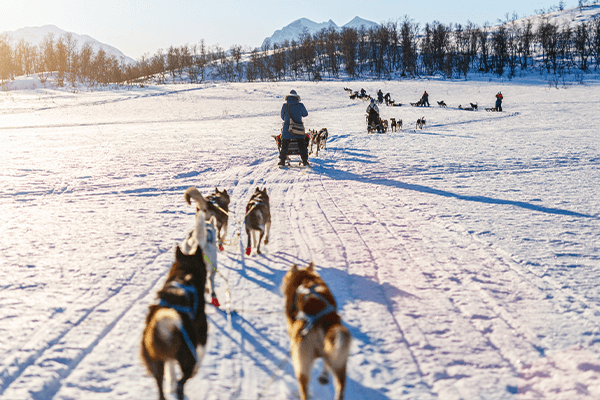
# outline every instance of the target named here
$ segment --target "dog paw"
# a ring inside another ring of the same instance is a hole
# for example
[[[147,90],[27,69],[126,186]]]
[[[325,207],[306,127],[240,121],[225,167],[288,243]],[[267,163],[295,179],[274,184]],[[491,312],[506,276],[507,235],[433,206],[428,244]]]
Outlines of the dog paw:
[[[251,253],[251,249],[252,248],[248,247],[245,252],[248,257]]]
[[[218,247],[220,251],[224,251],[224,248],[222,244],[221,243]]]
[[[212,297],[212,302],[211,300],[212,305],[218,308],[219,306],[220,308],[220,304],[217,298],[216,297]]]

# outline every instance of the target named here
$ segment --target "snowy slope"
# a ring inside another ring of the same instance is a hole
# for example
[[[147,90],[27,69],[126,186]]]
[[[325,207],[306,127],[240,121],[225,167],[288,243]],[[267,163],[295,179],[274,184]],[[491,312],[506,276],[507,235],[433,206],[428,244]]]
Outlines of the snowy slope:
[[[132,58],[127,56],[118,49],[110,45],[101,42],[87,35],[82,35],[65,31],[53,25],[46,25],[38,27],[26,27],[13,31],[2,32],[2,34],[8,34],[13,40],[15,44],[19,42],[22,39],[31,44],[37,46],[41,44],[46,36],[50,33],[53,33],[55,41],[65,34],[70,33],[73,39],[77,44],[78,48],[81,48],[85,43],[89,43],[92,47],[95,53],[99,51],[97,50],[103,49],[107,54],[115,56],[119,60],[123,59],[127,63],[133,63],[136,61]]]
[[[314,262],[336,297],[341,314],[354,339],[348,367],[347,399],[595,399],[600,397],[600,239],[600,148],[597,106],[600,96],[597,83],[551,90],[544,82],[411,81],[407,82],[255,83],[157,86],[140,89],[72,93],[50,88],[0,92],[0,251],[0,320],[0,399],[155,399],[157,394],[154,381],[144,370],[138,356],[143,319],[173,260],[174,247],[193,225],[194,208],[184,203],[183,191],[193,184],[206,194],[218,187],[230,191],[232,214],[226,250],[219,255],[218,297],[240,313],[228,316],[209,307],[209,347],[198,374],[186,386],[186,399],[295,399],[297,395],[282,312],[281,279],[291,264]],[[329,149],[311,160],[313,169],[277,170],[275,144],[270,136],[279,130],[282,98],[294,87],[309,110],[306,126],[330,130]],[[405,127],[398,133],[366,135],[364,115],[366,103],[349,100],[344,85],[374,93],[380,88],[401,103],[415,102],[426,88],[432,101],[444,99],[449,108],[382,107],[382,116],[401,118]],[[262,257],[242,254],[246,238],[241,221],[248,198],[257,186],[269,188],[273,218],[272,239]],[[470,102],[492,107],[496,91],[504,92],[504,113],[459,110],[456,106]],[[332,399],[334,388],[311,382],[313,399]],[[414,120],[425,115],[428,124],[423,131],[414,131]]]

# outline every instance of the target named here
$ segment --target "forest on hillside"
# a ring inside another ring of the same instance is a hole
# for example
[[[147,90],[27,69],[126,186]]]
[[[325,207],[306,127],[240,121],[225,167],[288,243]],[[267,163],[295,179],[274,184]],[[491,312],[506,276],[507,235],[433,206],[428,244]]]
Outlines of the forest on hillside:
[[[232,82],[339,79],[386,79],[438,76],[446,78],[468,78],[469,74],[484,73],[510,79],[524,73],[539,72],[556,78],[571,74],[582,77],[588,74],[597,74],[600,66],[600,14],[587,21],[558,24],[542,13],[535,19],[506,18],[500,26],[445,24],[435,21],[422,26],[406,16],[401,20],[381,24],[375,28],[366,29],[344,28],[340,31],[333,29],[324,29],[314,34],[305,31],[295,39],[281,43],[266,43],[252,50],[236,45],[227,50],[218,45],[208,46],[201,40],[195,45],[172,46],[153,55],[144,55],[134,63],[127,63],[101,50],[95,51],[88,42],[79,47],[70,34],[55,37],[49,33],[37,47],[23,40],[15,44],[8,35],[0,35],[0,83],[6,83],[18,76],[37,74],[44,83],[51,76],[59,86],[81,84],[88,85],[166,83],[173,81],[200,83],[210,79]]]

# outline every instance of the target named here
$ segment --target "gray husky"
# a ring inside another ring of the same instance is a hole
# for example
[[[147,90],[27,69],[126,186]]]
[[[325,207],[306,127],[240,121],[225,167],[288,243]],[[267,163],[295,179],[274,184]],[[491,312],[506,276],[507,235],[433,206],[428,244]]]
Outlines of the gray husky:
[[[246,208],[245,227],[248,238],[246,251],[246,255],[250,255],[252,251],[252,247],[256,247],[257,254],[261,254],[260,245],[264,236],[264,245],[268,244],[271,221],[269,198],[266,187],[261,190],[257,187],[254,192],[249,201]],[[258,240],[256,237],[258,234]]]

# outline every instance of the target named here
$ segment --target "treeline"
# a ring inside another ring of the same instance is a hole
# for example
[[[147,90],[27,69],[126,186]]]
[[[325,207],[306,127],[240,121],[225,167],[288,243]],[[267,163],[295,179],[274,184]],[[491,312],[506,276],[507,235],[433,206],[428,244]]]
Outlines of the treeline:
[[[401,21],[384,23],[374,28],[364,29],[345,28],[340,31],[330,28],[311,34],[306,31],[294,40],[271,44],[267,42],[260,48],[249,50],[235,44],[227,51],[218,46],[207,47],[202,39],[198,45],[173,47],[150,56],[146,55],[134,63],[126,63],[102,50],[94,51],[89,42],[78,47],[69,33],[57,38],[51,34],[47,35],[39,46],[34,46],[22,40],[13,45],[8,35],[0,36],[0,81],[10,80],[17,76],[37,74],[45,81],[51,72],[59,85],[82,83],[92,86],[111,83],[136,84],[152,81],[160,83],[178,80],[200,83],[207,79],[230,81],[276,81],[290,79],[375,78],[414,77],[440,75],[449,78],[467,77],[469,73],[480,72],[512,78],[522,71],[541,71],[559,76],[568,73],[597,71],[600,66],[600,17],[587,22],[559,25],[542,16],[535,25],[531,20],[517,21],[516,16],[497,27],[458,24],[428,23],[422,26],[406,17]]]

